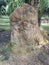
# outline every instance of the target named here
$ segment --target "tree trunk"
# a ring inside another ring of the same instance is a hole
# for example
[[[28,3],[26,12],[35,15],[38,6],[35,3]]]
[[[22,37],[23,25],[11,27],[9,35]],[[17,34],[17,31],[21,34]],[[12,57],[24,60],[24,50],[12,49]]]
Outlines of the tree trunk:
[[[24,4],[24,5],[16,9],[10,16],[10,20],[11,20],[11,41],[12,43],[15,43],[13,48],[12,48],[13,53],[16,54],[16,57],[13,58],[17,60],[15,60],[17,63],[16,65],[38,65],[37,63],[34,62],[34,58],[33,58],[35,55],[33,55],[34,52],[33,51],[34,48],[36,47],[36,45],[42,44],[43,43],[43,37],[41,33],[39,26],[38,26],[38,13],[37,10],[33,7],[27,4]],[[13,65],[15,65],[14,63]],[[33,59],[31,60],[31,59]],[[32,55],[33,55],[33,56]],[[30,56],[30,57],[29,56]],[[32,61],[32,62],[31,62]]]

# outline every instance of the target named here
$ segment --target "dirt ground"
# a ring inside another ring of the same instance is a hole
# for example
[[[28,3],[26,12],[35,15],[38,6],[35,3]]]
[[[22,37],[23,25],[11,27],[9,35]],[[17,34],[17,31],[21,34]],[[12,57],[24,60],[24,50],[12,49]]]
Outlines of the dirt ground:
[[[0,30],[0,43],[4,43],[5,42],[6,43],[10,41],[10,29],[9,31],[1,29]]]

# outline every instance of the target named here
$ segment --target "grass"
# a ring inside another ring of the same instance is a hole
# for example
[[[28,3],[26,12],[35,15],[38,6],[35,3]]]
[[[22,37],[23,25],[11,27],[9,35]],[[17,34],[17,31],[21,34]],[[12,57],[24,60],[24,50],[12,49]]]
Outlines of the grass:
[[[0,18],[0,22],[5,23],[3,22],[7,23],[10,22],[9,19],[4,19]]]
[[[2,16],[0,16],[0,18],[4,19],[8,19],[10,17],[6,15]]]
[[[10,29],[10,21],[8,16],[1,16],[0,19],[0,28],[2,29],[6,29],[6,30]]]
[[[48,32],[49,32],[49,23],[45,24],[47,23],[43,23],[42,22],[41,27],[43,27],[44,30]]]
[[[0,25],[0,29],[6,29],[4,30],[10,29],[9,25]]]

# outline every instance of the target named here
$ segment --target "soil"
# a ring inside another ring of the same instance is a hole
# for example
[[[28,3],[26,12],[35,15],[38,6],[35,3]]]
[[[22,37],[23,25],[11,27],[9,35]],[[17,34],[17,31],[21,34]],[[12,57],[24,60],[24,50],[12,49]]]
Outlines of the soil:
[[[9,31],[2,29],[0,29],[0,43],[8,43],[10,40],[10,29]]]

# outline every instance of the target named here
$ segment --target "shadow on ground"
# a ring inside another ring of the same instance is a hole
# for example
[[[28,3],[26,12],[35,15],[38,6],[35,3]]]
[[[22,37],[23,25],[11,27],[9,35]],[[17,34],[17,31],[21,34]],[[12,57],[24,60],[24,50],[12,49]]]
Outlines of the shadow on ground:
[[[10,33],[11,35],[10,30],[8,30],[0,29],[0,43],[6,43],[10,42]]]

